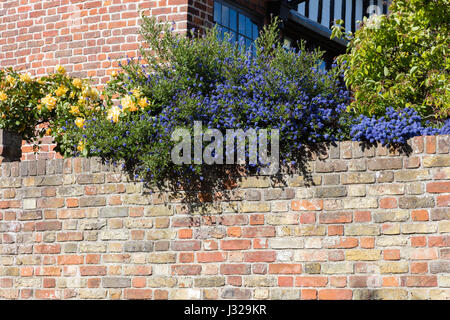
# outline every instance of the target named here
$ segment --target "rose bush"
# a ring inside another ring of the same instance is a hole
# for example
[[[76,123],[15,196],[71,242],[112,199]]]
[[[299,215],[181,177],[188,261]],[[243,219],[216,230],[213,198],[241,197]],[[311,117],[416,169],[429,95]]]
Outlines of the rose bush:
[[[64,67],[57,65],[55,73],[34,79],[29,73],[20,73],[12,69],[0,70],[0,128],[17,133],[25,140],[37,142],[37,138],[46,134],[54,137],[60,151],[65,154],[68,149],[66,140],[62,128],[72,122],[81,128],[86,118],[92,117],[94,114],[101,113],[103,106],[98,90],[91,86],[88,80],[68,76]]]

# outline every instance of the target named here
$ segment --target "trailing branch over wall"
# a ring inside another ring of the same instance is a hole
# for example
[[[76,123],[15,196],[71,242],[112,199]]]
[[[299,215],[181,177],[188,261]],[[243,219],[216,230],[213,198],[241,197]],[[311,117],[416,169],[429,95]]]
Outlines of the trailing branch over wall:
[[[309,162],[308,170],[312,183],[307,184],[303,175],[285,175],[282,180],[273,181],[267,177],[246,176],[229,180],[228,188],[213,194],[194,193],[197,200],[186,203],[182,194],[190,191],[149,193],[140,183],[131,182],[117,168],[100,164],[97,160],[80,158],[3,162],[0,167],[0,297],[8,299],[231,299],[448,299],[450,295],[450,248],[449,244],[450,222],[450,135],[418,137],[408,141],[411,151],[409,156],[382,147],[362,149],[357,142],[341,142]]]

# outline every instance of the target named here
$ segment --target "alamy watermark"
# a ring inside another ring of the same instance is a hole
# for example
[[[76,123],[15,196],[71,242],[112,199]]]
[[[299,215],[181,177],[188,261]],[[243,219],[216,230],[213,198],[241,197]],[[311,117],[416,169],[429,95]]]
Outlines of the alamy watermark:
[[[226,129],[225,137],[219,129],[208,129],[203,132],[201,121],[195,121],[193,131],[193,140],[190,130],[185,128],[178,128],[173,131],[171,137],[176,144],[171,152],[171,159],[174,164],[206,164],[210,165],[217,164],[234,164],[245,165],[247,157],[249,165],[258,166],[262,175],[272,175],[278,173],[279,167],[279,129],[271,129],[269,134],[268,129],[249,129],[245,131],[241,129]],[[270,156],[269,154],[268,139],[270,137]],[[208,143],[204,148],[204,143]],[[192,149],[192,140],[194,145]]]

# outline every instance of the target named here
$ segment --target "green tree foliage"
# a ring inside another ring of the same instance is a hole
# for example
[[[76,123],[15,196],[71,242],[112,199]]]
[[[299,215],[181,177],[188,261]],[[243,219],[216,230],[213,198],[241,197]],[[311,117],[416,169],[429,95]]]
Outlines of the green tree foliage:
[[[350,108],[358,114],[383,116],[387,107],[393,107],[398,110],[407,107],[413,108],[418,111],[421,116],[427,118],[448,118],[450,111],[450,79],[449,75],[450,61],[449,53],[450,43],[450,0],[393,0],[388,15],[375,15],[369,18],[365,18],[360,29],[348,37],[350,41],[346,53],[338,58],[338,63],[344,74],[346,84],[354,93],[354,100]],[[340,37],[344,35],[341,20],[333,29],[332,37]]]

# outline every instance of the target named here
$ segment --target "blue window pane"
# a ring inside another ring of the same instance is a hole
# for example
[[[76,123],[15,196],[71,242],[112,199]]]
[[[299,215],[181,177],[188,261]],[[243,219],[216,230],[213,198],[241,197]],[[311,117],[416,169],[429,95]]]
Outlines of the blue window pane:
[[[239,13],[239,34],[243,34],[244,36],[245,32],[245,28],[246,22],[245,24],[246,17],[243,15]]]
[[[252,39],[255,40],[258,36],[258,26],[255,24],[253,24],[253,34]]]
[[[233,31],[237,31],[237,12],[235,10],[231,9],[230,8],[229,14],[230,18],[230,22],[229,26]]]
[[[247,16],[245,20],[246,24],[245,29],[245,36],[249,37],[250,39],[252,36],[252,23],[251,21]]]
[[[221,23],[222,21],[222,5],[220,3],[216,2],[214,4],[214,19],[216,23]]]
[[[227,27],[229,27],[229,8],[225,6],[222,6],[222,22],[221,24]]]
[[[319,60],[319,70],[323,72],[327,71],[326,70],[326,62],[322,60]]]
[[[252,43],[253,42],[249,39],[246,39],[246,44],[245,44],[247,49],[249,49],[251,47]]]

